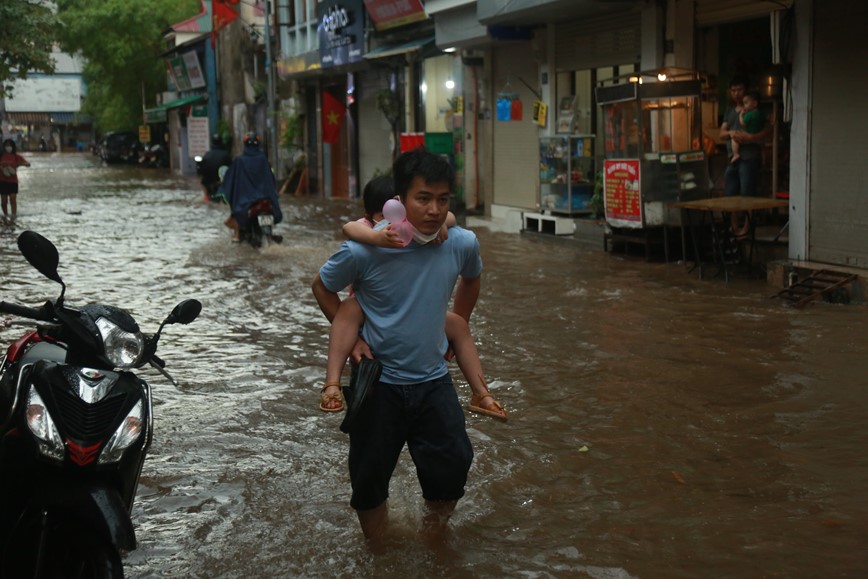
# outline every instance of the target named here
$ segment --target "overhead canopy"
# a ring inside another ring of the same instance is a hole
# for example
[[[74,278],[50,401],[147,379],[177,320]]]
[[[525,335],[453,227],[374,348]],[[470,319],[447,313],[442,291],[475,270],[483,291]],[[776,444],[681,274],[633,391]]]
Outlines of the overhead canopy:
[[[16,126],[48,125],[51,121],[48,113],[38,113],[16,112],[6,112],[6,116],[9,123]]]
[[[162,104],[150,109],[147,109],[146,112],[172,109],[199,102],[206,100],[207,96],[204,94],[198,94],[200,95],[189,96]]]
[[[73,112],[53,112],[49,113],[51,124],[61,124],[84,123],[90,122],[90,119],[85,115]]]
[[[146,123],[161,123],[166,122],[167,118],[166,112],[170,109],[176,108],[203,101],[207,98],[205,94],[198,94],[171,101],[144,111]]]
[[[393,44],[380,46],[370,51],[364,55],[366,59],[375,59],[398,55],[418,51],[424,47],[434,44],[435,37],[430,36],[417,39],[401,44]]]

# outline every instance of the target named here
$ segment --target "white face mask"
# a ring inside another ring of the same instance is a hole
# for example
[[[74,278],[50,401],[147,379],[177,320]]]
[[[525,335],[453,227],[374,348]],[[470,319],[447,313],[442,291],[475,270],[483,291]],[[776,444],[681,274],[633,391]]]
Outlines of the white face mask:
[[[437,238],[439,231],[432,234],[424,234],[420,232],[413,226],[414,241],[421,245],[427,244]]]
[[[8,147],[4,147],[5,152],[8,153],[12,153],[13,149],[12,147],[6,146]]]

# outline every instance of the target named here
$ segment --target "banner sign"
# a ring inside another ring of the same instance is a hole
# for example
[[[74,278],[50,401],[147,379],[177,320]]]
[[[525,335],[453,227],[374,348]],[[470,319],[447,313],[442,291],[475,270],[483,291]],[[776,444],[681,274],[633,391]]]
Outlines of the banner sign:
[[[636,159],[619,159],[615,160],[607,159],[604,164],[604,203],[606,220],[611,226],[630,228],[641,228],[643,224],[642,203],[640,181],[640,161]]]
[[[377,31],[385,30],[409,24],[426,20],[427,16],[420,0],[364,0],[365,6]]]

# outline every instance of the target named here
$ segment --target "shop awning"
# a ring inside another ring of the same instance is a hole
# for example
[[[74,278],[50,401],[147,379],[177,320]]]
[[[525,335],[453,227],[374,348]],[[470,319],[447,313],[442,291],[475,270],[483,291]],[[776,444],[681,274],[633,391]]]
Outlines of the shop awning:
[[[168,102],[146,110],[146,113],[152,111],[167,110],[184,106],[206,100],[207,96],[203,94],[190,96]]]
[[[419,51],[423,48],[434,44],[435,37],[431,36],[413,40],[402,44],[385,45],[376,48],[363,55],[367,59],[374,59],[400,55],[407,53]]]
[[[176,108],[208,100],[206,94],[198,94],[171,101],[145,110],[145,123],[164,123],[167,119],[167,112],[169,109]]]
[[[7,122],[15,126],[49,125],[51,122],[49,113],[8,112],[7,112],[6,113]]]
[[[63,124],[86,123],[91,122],[88,116],[74,112],[53,112],[49,113],[51,124]]]

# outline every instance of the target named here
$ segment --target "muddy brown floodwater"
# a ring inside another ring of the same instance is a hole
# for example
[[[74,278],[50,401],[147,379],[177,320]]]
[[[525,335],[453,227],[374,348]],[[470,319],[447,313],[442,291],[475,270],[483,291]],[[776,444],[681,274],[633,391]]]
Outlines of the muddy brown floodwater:
[[[467,414],[468,427],[476,452],[466,494],[454,515],[448,549],[432,552],[417,538],[422,498],[406,452],[393,478],[391,506],[400,546],[376,557],[367,551],[348,502],[347,439],[337,428],[341,417],[316,410],[329,330],[308,288],[317,268],[339,244],[338,226],[362,211],[353,202],[284,198],[283,245],[260,251],[230,243],[223,207],[202,202],[197,183],[159,171],[100,165],[95,156],[28,154],[33,166],[22,170],[18,224],[0,226],[0,299],[33,303],[56,295],[56,286],[31,270],[17,252],[14,239],[22,229],[34,229],[56,242],[70,302],[100,301],[129,308],[147,331],[153,331],[177,300],[194,296],[205,304],[201,317],[190,326],[167,328],[160,351],[180,386],[145,372],[155,391],[155,435],[133,512],[140,547],[124,559],[128,577],[673,577],[868,577],[868,338],[868,308],[818,303],[800,311],[769,297],[774,290],[761,281],[701,281],[677,264],[651,263],[602,251],[598,245],[572,245],[478,229],[485,267],[482,295],[471,322],[490,386],[511,413],[508,424]],[[455,366],[451,368],[463,400],[470,392]],[[0,332],[4,345],[21,330],[13,328]]]

